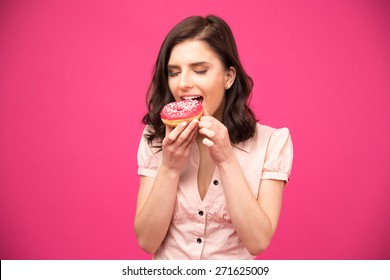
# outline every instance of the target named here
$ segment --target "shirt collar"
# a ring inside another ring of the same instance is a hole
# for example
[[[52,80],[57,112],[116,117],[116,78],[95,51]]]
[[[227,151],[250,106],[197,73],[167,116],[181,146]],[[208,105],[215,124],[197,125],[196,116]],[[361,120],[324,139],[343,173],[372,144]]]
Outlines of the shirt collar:
[[[232,144],[232,146],[247,153],[251,152],[250,151],[250,140],[249,140],[235,144]]]

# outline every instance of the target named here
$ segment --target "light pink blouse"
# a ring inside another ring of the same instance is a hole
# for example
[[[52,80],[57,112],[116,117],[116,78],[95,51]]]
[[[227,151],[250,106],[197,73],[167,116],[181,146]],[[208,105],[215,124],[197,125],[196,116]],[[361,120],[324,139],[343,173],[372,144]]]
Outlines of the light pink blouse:
[[[198,190],[197,181],[197,176],[199,161],[199,155],[198,146],[194,144],[191,151],[191,155],[187,166],[180,178],[178,192],[172,220],[167,235],[154,256],[154,259],[253,259],[257,257],[250,254],[241,241],[231,222],[225,199],[218,168],[215,168],[214,174],[206,196],[201,200]],[[257,131],[254,137],[233,147],[234,153],[242,168],[253,194],[257,198],[261,179],[272,179],[283,180],[287,182],[291,171],[293,155],[293,147],[288,128],[275,129],[268,126],[257,124]],[[144,176],[155,177],[161,162],[162,154],[158,149],[150,147],[142,136],[138,152],[138,174]]]

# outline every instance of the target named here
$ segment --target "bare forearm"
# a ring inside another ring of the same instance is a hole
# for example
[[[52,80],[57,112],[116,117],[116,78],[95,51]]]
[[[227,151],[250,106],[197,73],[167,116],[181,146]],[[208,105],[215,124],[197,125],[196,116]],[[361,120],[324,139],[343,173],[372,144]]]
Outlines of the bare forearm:
[[[155,179],[151,192],[142,209],[136,214],[135,221],[135,229],[139,244],[146,251],[153,254],[158,248],[164,239],[169,227],[171,220],[174,208],[179,178],[180,175],[173,172],[172,171],[161,166]]]
[[[239,164],[235,158],[234,159],[218,167],[221,177],[224,189],[227,205],[231,219],[240,238],[250,253],[255,255],[266,249],[269,243],[273,233],[272,225],[269,218],[259,205],[250,188]]]

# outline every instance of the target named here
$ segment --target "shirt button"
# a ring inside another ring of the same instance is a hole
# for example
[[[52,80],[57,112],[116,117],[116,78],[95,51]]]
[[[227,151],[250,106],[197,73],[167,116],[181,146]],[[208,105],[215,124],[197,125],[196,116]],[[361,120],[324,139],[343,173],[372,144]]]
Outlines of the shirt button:
[[[218,185],[219,183],[219,181],[218,180],[214,180],[213,183],[214,185]]]
[[[201,238],[197,238],[197,243],[201,243],[202,241],[202,239]]]
[[[204,212],[200,210],[198,213],[200,216],[203,216]]]

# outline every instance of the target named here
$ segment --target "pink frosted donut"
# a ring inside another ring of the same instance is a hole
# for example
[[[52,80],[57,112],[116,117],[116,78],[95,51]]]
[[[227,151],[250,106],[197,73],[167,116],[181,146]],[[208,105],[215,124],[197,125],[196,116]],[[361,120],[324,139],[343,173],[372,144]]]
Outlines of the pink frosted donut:
[[[184,100],[176,102],[172,102],[164,106],[161,112],[160,116],[164,124],[170,126],[175,127],[184,121],[188,123],[196,118],[199,119],[203,114],[202,103],[194,99]]]

